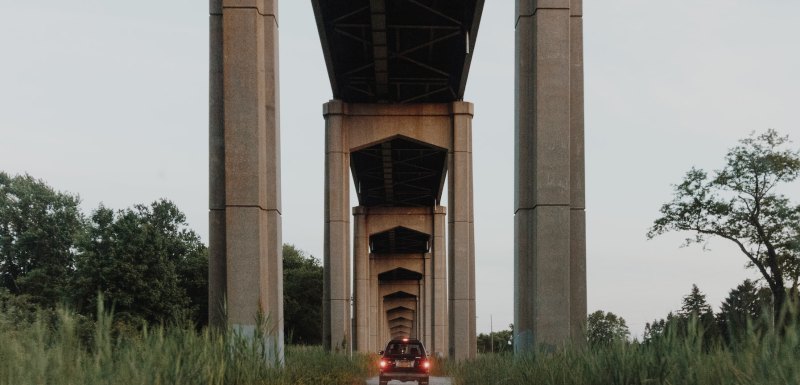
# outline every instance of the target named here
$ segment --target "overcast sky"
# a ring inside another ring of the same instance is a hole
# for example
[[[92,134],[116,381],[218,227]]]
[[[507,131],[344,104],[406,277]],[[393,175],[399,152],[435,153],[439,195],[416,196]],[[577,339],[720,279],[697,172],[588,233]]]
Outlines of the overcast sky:
[[[684,235],[675,234],[647,242],[645,234],[675,184],[692,165],[711,170],[721,167],[725,151],[754,130],[776,129],[800,142],[797,113],[800,108],[800,43],[800,2],[788,0],[684,0],[663,1],[623,0],[584,1],[585,29],[588,310],[604,309],[625,317],[634,335],[640,335],[645,323],[678,308],[682,298],[696,282],[716,309],[731,288],[756,272],[745,270],[745,258],[725,242],[712,241],[705,252],[701,247],[679,248]],[[30,174],[61,190],[79,194],[86,213],[102,203],[115,209],[163,198],[172,199],[186,213],[191,227],[207,241],[208,131],[208,1],[0,0],[4,14],[0,26],[0,171]],[[478,330],[506,327],[513,319],[513,136],[514,4],[512,0],[486,0],[465,99],[475,103],[474,140]],[[323,233],[323,122],[320,105],[332,96],[309,0],[283,0],[280,7],[283,240],[321,258]],[[796,184],[783,190],[797,203],[800,189]]]

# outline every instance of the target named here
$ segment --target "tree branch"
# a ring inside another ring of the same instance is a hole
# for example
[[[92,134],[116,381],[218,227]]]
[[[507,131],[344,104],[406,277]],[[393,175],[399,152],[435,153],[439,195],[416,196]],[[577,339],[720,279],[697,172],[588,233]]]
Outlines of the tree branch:
[[[767,281],[770,287],[777,287],[774,280],[766,269],[766,266],[758,260],[758,258],[748,251],[744,244],[738,239],[730,235],[720,231],[710,230],[696,228],[694,229],[687,229],[710,235],[715,235],[734,242],[751,262],[757,267]]]

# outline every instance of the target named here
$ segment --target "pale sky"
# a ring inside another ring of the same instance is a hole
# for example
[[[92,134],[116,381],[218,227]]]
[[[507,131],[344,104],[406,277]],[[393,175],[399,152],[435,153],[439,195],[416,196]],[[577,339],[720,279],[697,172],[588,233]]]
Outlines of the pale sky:
[[[796,113],[800,107],[800,45],[800,2],[788,0],[686,0],[663,1],[627,0],[584,1],[585,36],[588,310],[604,309],[625,317],[634,335],[640,335],[645,323],[675,310],[695,282],[716,309],[731,288],[756,272],[744,270],[745,258],[721,240],[709,243],[710,251],[679,247],[685,235],[675,234],[647,242],[645,234],[662,204],[670,198],[671,188],[692,165],[707,169],[721,168],[725,151],[751,132],[774,128],[800,142]],[[86,213],[101,204],[117,209],[162,198],[172,199],[186,213],[191,227],[208,240],[208,1],[0,0],[0,170],[14,174],[27,172],[60,190],[80,194]],[[474,140],[478,332],[503,328],[513,321],[513,224],[514,4],[512,0],[486,0],[465,99],[475,103]],[[283,0],[280,7],[283,240],[321,258],[323,233],[323,122],[320,105],[332,96],[309,0]],[[783,190],[796,203],[800,195],[800,187],[796,184]]]

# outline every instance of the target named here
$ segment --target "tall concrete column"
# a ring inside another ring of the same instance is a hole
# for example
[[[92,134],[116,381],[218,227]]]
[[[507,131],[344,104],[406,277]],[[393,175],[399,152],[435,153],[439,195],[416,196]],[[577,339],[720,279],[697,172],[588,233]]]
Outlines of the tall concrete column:
[[[582,0],[571,0],[570,37],[570,81],[571,93],[570,98],[571,156],[570,201],[571,211],[570,220],[571,234],[570,297],[571,313],[571,337],[574,342],[585,342],[585,330],[587,314],[586,259],[585,198],[585,163],[584,140],[584,82]]]
[[[432,287],[432,302],[431,306],[432,316],[432,323],[431,338],[425,342],[431,344],[429,348],[431,352],[443,355],[449,351],[448,339],[449,335],[448,321],[447,278],[447,254],[445,245],[446,215],[445,207],[437,206],[433,210],[432,243],[431,264],[432,284],[428,284]]]
[[[222,8],[221,3],[212,1],[210,12],[209,50],[210,54],[209,67],[209,224],[209,308],[209,325],[221,329],[226,328],[225,301],[227,281],[226,262],[225,190],[225,150],[223,70],[223,51]]]
[[[268,358],[283,362],[283,287],[281,225],[278,48],[277,0],[211,0],[210,36],[210,229],[209,294],[211,323],[221,325],[224,308],[228,326],[247,336],[263,335]]]
[[[419,281],[420,289],[420,295],[424,300],[424,305],[420,307],[422,314],[421,320],[422,322],[418,338],[425,342],[429,350],[432,351],[433,347],[432,330],[433,326],[433,311],[432,307],[435,299],[435,295],[433,291],[433,282],[432,249],[431,252],[424,253],[422,256],[423,260],[423,267],[424,275],[423,279]]]
[[[369,337],[369,328],[370,298],[372,293],[370,291],[370,276],[369,235],[367,225],[367,211],[364,207],[358,206],[353,208],[354,226],[354,244],[353,251],[355,292],[354,290],[355,304],[354,308],[355,314],[355,326],[354,347],[360,352],[370,352]]]
[[[477,354],[476,335],[474,245],[472,188],[472,128],[473,104],[466,102],[455,102],[451,104],[452,124],[452,142],[448,156],[449,266],[449,348],[449,356],[458,360],[475,358]]]
[[[351,327],[350,304],[351,291],[350,276],[350,243],[349,152],[347,137],[347,130],[344,122],[345,104],[340,101],[334,100],[324,104],[323,113],[326,123],[325,197],[324,262],[323,303],[323,345],[328,350],[336,352],[349,352],[351,348]]]
[[[369,258],[370,264],[369,289],[372,294],[369,299],[369,344],[371,352],[377,352],[383,349],[386,341],[381,338],[382,332],[381,313],[385,311],[382,307],[383,299],[380,295],[379,288],[377,262],[371,252]]]
[[[516,16],[515,165],[515,351],[526,352],[542,349],[551,350],[564,345],[577,331],[585,318],[585,242],[583,238],[583,180],[582,61],[579,24],[575,24],[575,16],[580,14],[580,1],[560,0],[543,1],[517,0]]]

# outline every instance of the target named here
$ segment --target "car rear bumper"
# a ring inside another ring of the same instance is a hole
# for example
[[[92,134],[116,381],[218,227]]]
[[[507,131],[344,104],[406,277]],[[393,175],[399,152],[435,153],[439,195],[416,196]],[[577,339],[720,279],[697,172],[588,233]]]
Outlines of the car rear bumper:
[[[429,373],[415,372],[380,372],[380,377],[387,379],[397,380],[402,381],[412,381],[420,379],[429,378]]]

